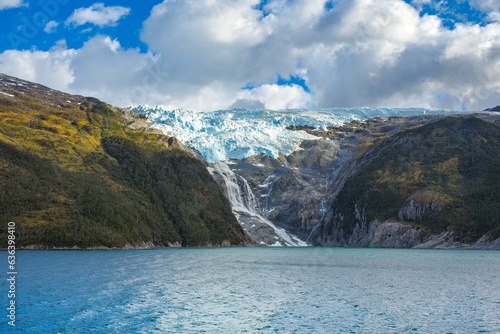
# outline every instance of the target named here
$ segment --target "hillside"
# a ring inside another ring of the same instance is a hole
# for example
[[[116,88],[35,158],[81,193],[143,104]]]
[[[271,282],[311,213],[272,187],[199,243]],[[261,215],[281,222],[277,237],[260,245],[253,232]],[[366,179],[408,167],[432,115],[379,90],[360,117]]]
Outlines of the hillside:
[[[371,239],[372,245],[379,226],[386,224],[386,235],[380,238],[387,240],[397,234],[398,240],[392,245],[410,247],[426,242],[427,238],[441,234],[453,242],[472,244],[484,236],[489,240],[500,238],[500,198],[498,194],[500,187],[500,127],[472,116],[461,116],[445,118],[429,124],[400,132],[367,149],[353,164],[350,176],[334,201],[318,232],[316,242],[320,244],[361,245],[369,239],[366,235],[372,233]]]
[[[229,203],[202,163],[196,159],[175,140],[149,129],[145,120],[93,98],[69,95],[35,84],[0,74],[0,220],[4,225],[11,220],[17,223],[17,245],[21,247],[89,247],[160,246],[239,245],[251,243],[232,213]],[[0,247],[6,247],[6,229],[2,229],[0,236]]]

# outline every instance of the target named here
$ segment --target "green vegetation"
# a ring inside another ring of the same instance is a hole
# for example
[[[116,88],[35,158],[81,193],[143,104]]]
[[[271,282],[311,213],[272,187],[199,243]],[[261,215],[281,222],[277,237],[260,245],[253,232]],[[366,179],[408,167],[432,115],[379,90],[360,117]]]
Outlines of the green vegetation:
[[[162,135],[131,130],[120,122],[120,112],[94,98],[81,98],[79,105],[54,106],[27,95],[18,95],[16,99],[0,98],[0,220],[5,228],[8,221],[17,222],[17,246],[74,247],[122,247],[128,244],[134,245],[143,242],[152,242],[159,246],[178,243],[185,246],[218,245],[226,241],[232,244],[242,244],[248,240],[232,213],[228,202],[202,163],[180,150],[165,146],[168,139]],[[0,232],[0,247],[6,247],[6,228]]]
[[[355,207],[364,208],[367,220],[402,220],[422,228],[430,234],[450,229],[458,233],[464,242],[473,242],[486,233],[500,237],[500,127],[473,117],[449,117],[433,123],[399,133],[377,144],[367,151],[358,162],[362,164],[360,170],[350,177],[334,203],[335,212],[343,216],[342,228],[349,233],[356,224]],[[400,210],[408,205],[412,201],[428,208],[425,213],[412,218],[402,215]]]

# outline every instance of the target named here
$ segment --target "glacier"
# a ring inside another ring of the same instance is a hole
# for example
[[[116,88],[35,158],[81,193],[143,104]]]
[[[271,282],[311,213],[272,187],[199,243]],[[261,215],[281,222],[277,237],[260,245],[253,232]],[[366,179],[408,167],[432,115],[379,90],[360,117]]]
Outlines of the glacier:
[[[239,160],[258,154],[265,154],[273,158],[277,157],[281,154],[286,156],[300,149],[300,144],[305,140],[319,139],[305,131],[289,130],[290,127],[308,126],[318,129],[325,129],[329,127],[337,127],[355,120],[361,121],[377,117],[387,118],[395,116],[448,115],[466,113],[461,111],[437,109],[409,108],[337,108],[302,110],[285,110],[277,111],[260,109],[254,110],[244,109],[222,110],[210,112],[197,112],[181,109],[169,110],[161,106],[152,107],[146,106],[133,106],[126,109],[144,116],[148,119],[153,127],[157,128],[167,135],[178,138],[186,145],[198,151],[208,162],[227,161],[231,159]]]
[[[320,139],[303,130],[297,130],[296,127],[310,127],[322,130],[332,127],[338,127],[355,120],[361,121],[377,117],[386,118],[396,116],[449,115],[463,113],[459,111],[415,108],[410,109],[374,108],[291,110],[274,111],[261,109],[255,110],[244,109],[224,110],[209,112],[197,112],[181,109],[169,110],[162,106],[151,107],[147,106],[136,106],[126,108],[144,117],[150,122],[151,126],[160,130],[168,136],[175,137],[189,147],[200,153],[207,162],[207,168],[211,175],[222,187],[231,205],[233,213],[244,230],[258,244],[272,246],[308,246],[307,240],[303,240],[283,228],[276,225],[270,218],[274,209],[267,206],[267,196],[265,204],[262,208],[254,192],[258,193],[263,191],[253,190],[236,164],[240,161],[254,155],[263,154],[275,159],[281,155],[287,156],[301,149],[301,144],[306,140],[315,140]],[[321,198],[318,209],[324,216],[326,192],[329,187],[330,177],[336,173],[335,165],[332,165],[333,170],[326,172],[325,189],[314,189]],[[267,175],[268,179],[262,184],[257,184],[257,188],[265,188],[268,197],[274,188],[270,179],[275,175]],[[333,142],[327,146],[334,151],[337,146]],[[254,168],[265,168],[265,165],[253,164]],[[329,152],[334,155],[340,152]],[[271,173],[270,169],[263,173]]]

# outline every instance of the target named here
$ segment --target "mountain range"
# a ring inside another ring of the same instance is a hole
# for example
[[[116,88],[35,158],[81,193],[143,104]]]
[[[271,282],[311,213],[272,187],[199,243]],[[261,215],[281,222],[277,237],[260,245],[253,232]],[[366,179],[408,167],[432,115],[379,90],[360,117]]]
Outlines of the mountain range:
[[[373,108],[296,111],[236,110],[200,114],[182,110],[169,111],[159,107],[117,108],[95,98],[71,95],[16,78],[0,74],[0,180],[1,220],[16,222],[19,246],[29,248],[145,248],[163,246],[209,246],[232,245],[389,247],[452,248],[500,248],[500,116],[494,109],[476,114],[441,110]],[[6,232],[2,230],[0,246],[6,247]]]

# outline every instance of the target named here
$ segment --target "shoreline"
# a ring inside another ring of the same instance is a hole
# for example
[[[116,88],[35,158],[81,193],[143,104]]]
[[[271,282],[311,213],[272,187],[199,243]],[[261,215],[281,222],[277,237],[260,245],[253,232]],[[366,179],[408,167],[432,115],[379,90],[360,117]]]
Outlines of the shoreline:
[[[290,246],[274,247],[259,245],[244,245],[222,246],[216,246],[210,245],[182,247],[184,246],[162,246],[144,247],[138,246],[110,247],[101,246],[89,247],[50,247],[37,245],[37,246],[16,247],[16,251],[113,251],[136,250],[148,250],[171,249],[201,249],[230,248],[252,248],[256,247],[263,248],[282,248],[305,249],[311,248],[318,249],[322,248],[327,249],[336,248],[340,249],[344,248],[349,249],[370,249],[374,250],[381,249],[420,250],[453,250],[476,251],[486,250],[489,251],[500,251],[500,248],[488,247],[478,247],[473,245],[461,247],[436,247],[432,248],[414,247],[407,248],[399,247],[367,247],[345,246]],[[0,251],[7,251],[7,248],[0,248]]]

